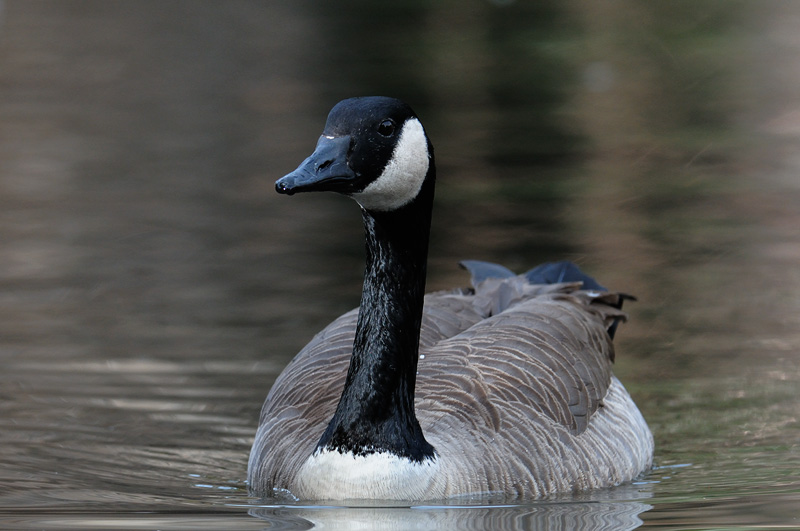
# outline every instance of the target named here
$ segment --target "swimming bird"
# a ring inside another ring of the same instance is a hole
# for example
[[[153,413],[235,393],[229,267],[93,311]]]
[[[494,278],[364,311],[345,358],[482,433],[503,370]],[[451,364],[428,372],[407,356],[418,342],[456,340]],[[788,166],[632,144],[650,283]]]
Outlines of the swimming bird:
[[[534,497],[617,485],[631,480],[651,466],[654,439],[641,413],[611,369],[614,356],[612,334],[625,315],[621,310],[623,295],[608,291],[569,262],[546,264],[519,276],[497,264],[469,261],[462,264],[472,275],[472,287],[425,295],[426,268],[435,180],[434,149],[417,115],[404,101],[383,97],[360,97],[341,101],[331,110],[315,150],[296,170],[277,181],[275,190],[284,194],[330,190],[351,197],[360,205],[366,234],[366,267],[360,307],[340,316],[318,334],[294,358],[275,381],[264,403],[247,470],[251,492],[265,497],[284,490],[301,499],[433,500],[457,496],[497,493],[515,497]]]

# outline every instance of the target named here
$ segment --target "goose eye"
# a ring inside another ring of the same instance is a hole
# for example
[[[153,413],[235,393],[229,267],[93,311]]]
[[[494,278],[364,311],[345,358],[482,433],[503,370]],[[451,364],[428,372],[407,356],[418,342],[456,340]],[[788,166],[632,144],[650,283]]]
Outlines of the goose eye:
[[[389,137],[394,133],[395,129],[395,123],[391,120],[388,119],[381,122],[378,127],[378,131],[382,136]]]

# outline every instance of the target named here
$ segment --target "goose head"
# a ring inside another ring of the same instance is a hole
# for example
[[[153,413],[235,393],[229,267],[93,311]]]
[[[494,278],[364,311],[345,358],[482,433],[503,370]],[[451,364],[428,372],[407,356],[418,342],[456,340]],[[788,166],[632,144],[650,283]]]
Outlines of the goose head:
[[[342,100],[330,112],[323,132],[312,155],[305,159],[298,168],[276,182],[277,193],[290,195],[303,192],[320,191],[334,191],[353,198],[368,212],[390,212],[398,210],[411,203],[419,196],[424,184],[434,180],[433,149],[421,123],[412,109],[402,101],[386,97],[360,97]]]

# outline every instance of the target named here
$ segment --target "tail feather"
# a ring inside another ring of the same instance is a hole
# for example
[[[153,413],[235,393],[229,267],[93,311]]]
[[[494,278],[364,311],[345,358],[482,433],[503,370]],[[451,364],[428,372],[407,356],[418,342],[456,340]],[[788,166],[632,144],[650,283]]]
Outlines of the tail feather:
[[[608,292],[607,289],[590,276],[583,273],[577,265],[568,261],[542,263],[523,274],[529,284],[556,284],[581,282],[583,290]],[[496,278],[502,279],[517,276],[514,272],[501,265],[489,262],[474,260],[464,260],[459,264],[470,273],[472,286],[476,286],[487,279]],[[637,300],[632,296],[620,292],[614,302],[608,305],[621,310],[624,300]],[[623,318],[616,318],[608,327],[608,334],[613,339],[619,324]]]

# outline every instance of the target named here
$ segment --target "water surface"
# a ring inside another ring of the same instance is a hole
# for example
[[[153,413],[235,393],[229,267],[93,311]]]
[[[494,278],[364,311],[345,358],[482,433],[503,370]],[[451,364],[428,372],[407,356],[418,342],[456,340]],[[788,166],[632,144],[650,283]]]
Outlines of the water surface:
[[[800,6],[777,2],[502,2],[370,3],[150,1],[142,2],[7,0],[0,11],[0,426],[0,524],[12,528],[138,529],[308,527],[478,528],[631,529],[641,526],[674,529],[800,527],[800,207]],[[636,483],[605,491],[541,500],[468,499],[422,505],[341,508],[248,497],[245,482],[247,458],[262,401],[281,368],[319,328],[358,302],[363,263],[360,216],[350,200],[322,195],[287,198],[273,194],[273,182],[310,153],[331,104],[359,93],[401,96],[415,106],[434,141],[439,172],[428,284],[434,290],[467,282],[456,262],[465,257],[496,261],[520,271],[544,260],[573,259],[611,288],[637,294],[630,321],[618,334],[617,370],[656,434],[656,468]]]

